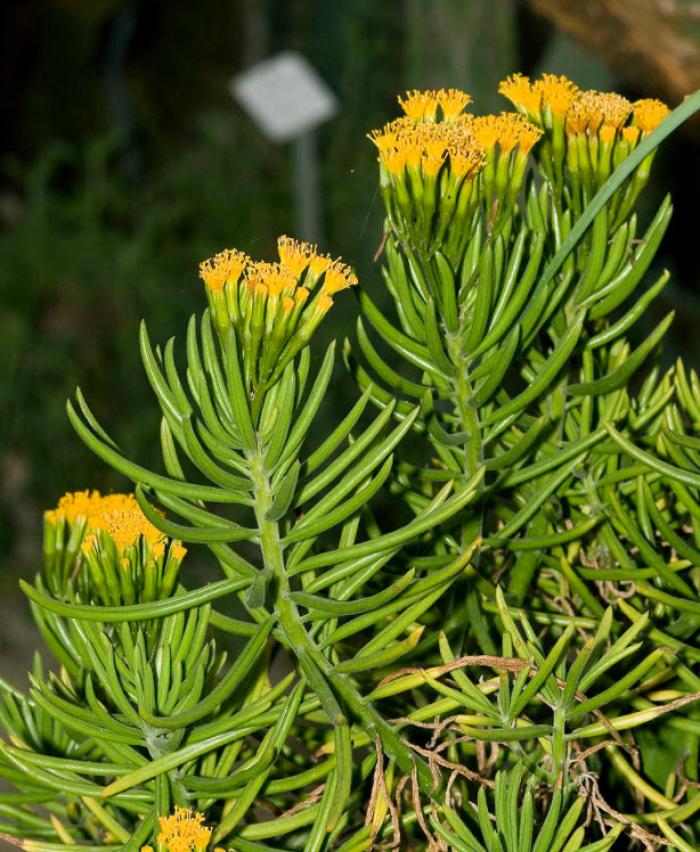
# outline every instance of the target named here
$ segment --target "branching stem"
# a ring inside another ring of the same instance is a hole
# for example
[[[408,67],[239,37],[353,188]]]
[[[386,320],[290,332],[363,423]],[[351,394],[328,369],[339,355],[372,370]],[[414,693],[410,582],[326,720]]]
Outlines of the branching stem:
[[[402,771],[410,775],[416,767],[421,788],[428,795],[433,791],[433,778],[427,765],[413,754],[401,740],[399,736],[372,705],[363,698],[350,678],[334,670],[332,665],[306,631],[297,607],[289,597],[290,590],[278,522],[268,520],[266,516],[273,502],[273,498],[269,478],[264,466],[263,455],[260,451],[249,458],[251,475],[254,486],[255,510],[260,532],[260,542],[264,566],[275,579],[273,591],[273,606],[285,639],[286,648],[303,665],[304,656],[324,681],[318,691],[333,696],[337,695],[373,741],[378,734],[386,754],[395,761]],[[324,701],[324,696],[319,693],[318,697],[330,719],[331,725],[346,724],[345,717],[335,715],[332,702]]]

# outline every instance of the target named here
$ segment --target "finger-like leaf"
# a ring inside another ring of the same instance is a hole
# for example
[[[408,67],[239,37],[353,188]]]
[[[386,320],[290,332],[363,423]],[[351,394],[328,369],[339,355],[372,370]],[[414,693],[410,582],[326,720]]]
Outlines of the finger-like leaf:
[[[328,485],[338,476],[344,472],[357,458],[363,455],[374,440],[380,433],[394,412],[394,404],[390,402],[361,435],[354,439],[341,455],[337,458],[318,475],[303,486],[298,497],[298,504],[304,504]]]
[[[232,522],[224,522],[222,518],[215,526],[193,526],[176,523],[165,518],[154,509],[141,486],[137,485],[135,492],[136,498],[143,513],[151,523],[171,538],[189,542],[213,543],[222,542],[232,542],[255,538],[258,531],[254,528],[243,527]]]
[[[266,514],[266,520],[277,522],[287,514],[294,501],[300,469],[300,463],[296,459],[284,476],[280,484],[272,505]]]
[[[671,311],[657,326],[644,342],[625,358],[624,363],[606,375],[594,381],[575,384],[571,384],[568,389],[569,394],[592,396],[609,393],[625,385],[640,366],[662,339],[674,318],[675,312]]]
[[[357,339],[364,356],[372,369],[384,383],[394,390],[417,399],[422,399],[425,392],[426,387],[402,376],[385,362],[373,346],[364,329],[361,319],[357,319]]]
[[[621,304],[634,290],[649,267],[656,253],[670,221],[673,209],[668,195],[660,207],[632,261],[605,289],[606,295],[594,304],[590,311],[591,319],[597,319],[608,314]]]
[[[389,456],[373,479],[358,489],[356,493],[341,502],[334,508],[330,508],[332,502],[327,506],[323,500],[323,508],[316,512],[306,514],[303,518],[283,540],[283,546],[311,537],[315,537],[326,530],[338,525],[367,505],[372,498],[384,484],[390,473],[394,457]]]
[[[549,357],[546,364],[537,375],[534,381],[530,383],[528,387],[507,403],[485,417],[482,424],[484,426],[491,425],[513,414],[522,410],[529,404],[540,396],[558,375],[573,351],[579,339],[583,326],[583,315],[579,315],[571,324],[559,341]]]
[[[157,717],[141,708],[140,714],[147,723],[157,728],[174,729],[184,727],[213,714],[228,698],[241,683],[258,660],[276,620],[273,616],[260,625],[226,674],[201,701],[186,711],[165,717]]]
[[[232,497],[225,489],[209,486],[186,483],[154,473],[145,468],[131,462],[122,456],[92,433],[77,415],[69,400],[66,405],[67,414],[71,423],[81,439],[95,454],[134,482],[143,484],[165,492],[190,498],[220,502],[237,502],[238,494]]]
[[[637,301],[633,307],[616,322],[608,326],[589,340],[586,344],[586,349],[594,349],[610,343],[628,331],[645,313],[649,305],[662,291],[670,279],[670,273],[666,269],[657,280]]]
[[[109,623],[125,621],[143,621],[168,615],[202,605],[225,595],[240,591],[248,586],[250,579],[238,579],[218,581],[198,589],[168,599],[145,604],[124,605],[111,607],[68,603],[57,600],[35,588],[24,580],[20,580],[20,586],[25,594],[35,603],[56,614],[79,620]]]
[[[412,568],[405,575],[382,591],[374,595],[364,598],[346,601],[336,600],[332,598],[310,594],[306,592],[292,592],[289,596],[295,603],[303,606],[312,611],[317,611],[334,615],[356,615],[377,608],[397,595],[412,582],[415,572]]]
[[[285,370],[279,383],[279,388],[276,399],[276,418],[265,454],[265,465],[268,470],[274,471],[278,461],[283,454],[294,412],[294,401],[296,389],[296,383],[293,363],[290,363]]]
[[[172,392],[162,372],[151,346],[145,322],[141,321],[140,330],[140,343],[142,358],[147,376],[163,410],[177,421],[186,413],[186,409],[182,410],[176,401]]]
[[[442,377],[431,356],[426,346],[401,332],[390,323],[364,290],[359,293],[359,300],[364,315],[384,342],[411,364],[430,374],[433,380],[441,381]]]
[[[426,530],[433,528],[457,512],[475,498],[478,485],[483,475],[483,470],[480,470],[467,482],[463,490],[451,498],[446,499],[452,488],[452,483],[447,483],[435,500],[433,504],[425,514],[398,530],[358,544],[325,552],[309,557],[294,567],[294,575],[311,569],[336,564],[372,554],[376,556],[384,550],[390,549],[410,540]]]
[[[400,423],[378,444],[365,454],[364,458],[353,468],[328,492],[319,499],[311,509],[307,509],[304,517],[291,533],[292,537],[298,529],[321,514],[327,512],[333,508],[351,492],[389,456],[411,427],[418,413],[418,409],[414,409],[412,416],[406,418]]]
[[[426,306],[424,339],[426,340],[431,359],[440,372],[448,377],[454,375],[454,366],[451,362],[445,350],[443,341],[437,321],[437,318],[434,301],[430,298]]]
[[[280,466],[291,457],[295,455],[304,440],[324,397],[332,374],[334,359],[335,344],[331,343],[326,351],[323,362],[302,410],[298,415],[287,440],[286,445],[278,461],[278,466]]]
[[[235,423],[246,449],[255,450],[256,442],[248,396],[243,379],[239,357],[236,335],[233,326],[229,326],[222,342],[228,398]]]

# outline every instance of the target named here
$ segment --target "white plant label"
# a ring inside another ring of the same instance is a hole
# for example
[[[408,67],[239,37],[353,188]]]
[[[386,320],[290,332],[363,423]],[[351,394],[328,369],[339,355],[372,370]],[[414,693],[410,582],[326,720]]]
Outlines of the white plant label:
[[[339,107],[337,99],[325,82],[301,54],[291,51],[284,51],[256,65],[232,79],[229,87],[232,95],[253,119],[265,136],[273,142],[282,143],[290,141],[333,117],[337,112]]]

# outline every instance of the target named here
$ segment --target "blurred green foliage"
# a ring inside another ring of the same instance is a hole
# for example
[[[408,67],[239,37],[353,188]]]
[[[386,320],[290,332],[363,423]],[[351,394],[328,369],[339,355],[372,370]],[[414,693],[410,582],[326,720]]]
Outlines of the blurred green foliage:
[[[153,53],[139,61],[139,39],[147,37],[152,10],[132,8],[145,32],[133,37],[135,59],[128,65],[130,101],[126,125],[109,112],[111,77],[94,73],[94,55],[111,31],[94,8],[49,8],[40,22],[40,48],[34,63],[48,83],[40,88],[28,79],[22,120],[4,142],[25,147],[4,161],[3,228],[0,232],[0,404],[4,413],[0,433],[3,475],[0,479],[0,560],[5,568],[32,552],[18,540],[39,534],[42,510],[68,488],[116,487],[120,481],[81,449],[65,417],[65,401],[78,383],[89,388],[98,410],[117,425],[123,449],[148,455],[155,415],[135,347],[139,318],[150,314],[156,339],[183,325],[202,297],[196,275],[197,262],[225,246],[235,245],[256,256],[271,254],[278,233],[295,233],[289,150],[269,144],[226,95],[227,78],[243,64],[241,54],[222,59],[227,36],[240,47],[241,4],[230,4],[228,17],[210,3],[202,4],[188,41],[189,63],[181,63],[186,27],[194,23],[190,5],[176,3],[159,17],[162,28]],[[329,80],[345,104],[342,115],[320,133],[327,246],[359,263],[364,233],[378,233],[379,209],[373,222],[374,169],[371,146],[362,144],[364,131],[383,119],[400,81],[391,79],[373,107],[365,99],[374,56],[386,73],[392,64],[384,14],[363,0],[356,0],[343,11],[289,9],[281,16],[268,12],[263,50],[290,40],[303,50],[312,41],[318,48],[313,60]],[[123,4],[104,4],[100,10],[117,28]],[[340,314],[327,337],[350,331],[350,318]],[[50,129],[68,142],[36,138]],[[334,46],[339,41],[347,46],[339,64]],[[363,44],[363,54],[349,48],[354,42]],[[57,41],[48,38],[49,27],[56,29]],[[71,60],[61,62],[62,47]],[[65,100],[72,86],[76,97]]]
[[[132,448],[146,440],[148,417],[134,414],[145,410],[146,388],[133,347],[139,317],[151,311],[160,330],[185,319],[193,309],[198,292],[195,279],[196,261],[234,238],[252,248],[252,235],[283,227],[289,187],[282,180],[275,181],[252,208],[245,204],[246,170],[257,165],[249,158],[239,165],[236,142],[222,117],[206,116],[199,121],[196,142],[176,160],[137,186],[131,185],[113,164],[121,149],[111,138],[92,143],[79,150],[58,144],[48,148],[30,169],[23,187],[23,211],[15,226],[0,238],[0,285],[3,290],[0,389],[4,411],[3,444],[26,473],[28,491],[39,500],[51,501],[66,488],[93,484],[96,471],[74,442],[64,416],[64,400],[77,383],[88,385],[98,394],[100,407],[121,422],[120,440]],[[112,484],[101,471],[99,484]],[[269,159],[281,156],[272,150]]]

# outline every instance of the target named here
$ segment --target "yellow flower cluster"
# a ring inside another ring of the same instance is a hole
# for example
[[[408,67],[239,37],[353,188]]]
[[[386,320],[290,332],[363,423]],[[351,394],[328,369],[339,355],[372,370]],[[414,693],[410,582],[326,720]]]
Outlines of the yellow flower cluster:
[[[641,133],[646,134],[654,130],[669,112],[668,107],[660,101],[653,99],[644,99],[632,103],[619,94],[580,89],[564,76],[545,74],[539,80],[532,82],[529,77],[519,74],[513,74],[499,84],[499,92],[509,99],[519,111],[538,124],[547,126],[552,118],[564,120],[567,133],[572,134],[583,133],[600,135],[603,140],[611,140],[619,130],[629,141]],[[624,126],[631,115],[631,125]],[[638,129],[630,132],[630,126]]]
[[[523,185],[532,149],[542,140],[535,163],[559,197],[567,190],[567,202],[577,216],[595,191],[645,135],[653,131],[670,110],[659,101],[648,99],[632,103],[620,94],[583,90],[565,76],[546,73],[535,81],[517,72],[501,82],[498,90],[514,104],[516,112],[476,116],[464,111],[472,101],[467,93],[457,89],[411,90],[397,98],[404,114],[367,135],[377,149],[380,168],[380,189],[392,231],[429,254],[439,248],[454,264],[460,261],[463,240],[456,235],[480,211],[486,211],[489,232],[497,234],[509,219]],[[610,210],[618,217],[626,215],[648,174],[652,154],[635,170],[633,191],[625,187],[625,199],[618,193]]]
[[[450,171],[461,177],[472,178],[485,164],[485,153],[470,131],[470,123],[464,115],[460,120],[447,123],[420,123],[408,117],[397,119],[381,128],[370,132],[369,137],[379,150],[379,163],[393,175],[401,177],[406,169],[421,171],[425,177],[435,177],[444,163],[449,162]]]
[[[540,94],[542,106],[554,116],[561,117],[565,115],[578,94],[578,87],[564,76],[559,76],[551,74],[543,74],[541,79],[534,84],[535,89]]]
[[[509,152],[516,148],[527,154],[542,136],[542,130],[534,125],[520,114],[504,112],[498,115],[488,115],[475,117],[470,124],[470,130],[477,142],[487,152],[492,150],[497,144],[502,152]]]
[[[511,101],[515,107],[527,115],[533,117],[539,117],[542,97],[540,89],[535,85],[531,83],[530,78],[519,73],[514,73],[500,83],[498,91]]]
[[[619,93],[582,90],[566,77],[546,74],[534,82],[522,74],[513,74],[499,84],[499,92],[509,99],[521,114],[544,130],[547,140],[537,163],[559,195],[564,191],[565,168],[568,179],[568,201],[575,215],[579,213],[596,190],[637,145],[641,137],[651,133],[669,113],[668,106],[653,98],[631,102]],[[652,152],[635,171],[634,186],[617,193],[611,207],[616,222],[621,221],[632,209],[636,198],[649,176]]]
[[[189,808],[177,807],[172,815],[165,817],[159,817],[160,832],[157,838],[158,844],[168,852],[204,852],[211,838],[212,830],[204,825],[204,816],[198,812],[194,812]],[[141,852],[153,852],[153,846],[141,846]],[[220,848],[216,848],[213,852],[224,852]]]
[[[244,253],[235,249],[226,249],[200,264],[200,276],[209,290],[214,291],[225,289],[226,285],[241,283],[247,292],[243,299],[253,294],[257,288],[264,287],[266,296],[289,298],[299,301],[299,292],[303,303],[323,275],[322,292],[330,295],[357,283],[357,278],[350,268],[339,259],[333,260],[330,256],[318,253],[316,246],[282,235],[278,240],[279,262],[254,261]]]
[[[222,290],[229,281],[237,281],[250,259],[245,253],[235,249],[227,249],[220,252],[212,258],[204,261],[200,264],[200,276],[205,282],[207,287],[212,291]]]
[[[598,134],[603,141],[610,141],[615,138],[617,131],[622,129],[632,111],[632,104],[624,97],[615,93],[603,93],[592,90],[588,90],[578,94],[566,115],[566,134],[586,133],[592,135]]]
[[[89,547],[93,541],[97,530],[103,530],[113,539],[119,551],[137,543],[141,536],[151,545],[163,548],[165,537],[143,514],[133,494],[121,494],[101,495],[99,491],[89,491],[85,491],[65,494],[59,501],[57,508],[46,512],[46,521],[55,524],[63,518],[70,526],[80,519],[85,519],[88,535],[84,538],[83,547]]]
[[[217,328],[223,333],[232,324],[241,338],[246,366],[246,378],[254,385],[265,381],[281,357],[305,344],[313,331],[332,305],[335,294],[357,283],[357,277],[350,267],[338,259],[319,253],[316,246],[282,235],[278,240],[279,262],[255,261],[237,249],[227,249],[200,264],[200,277],[204,281]]]
[[[432,246],[441,244],[453,221],[468,222],[483,201],[489,208],[489,228],[497,229],[506,218],[522,185],[530,152],[544,132],[520,113],[505,113],[476,117],[463,111],[472,100],[468,94],[456,89],[408,92],[397,100],[406,114],[367,134],[377,149],[380,166],[380,185],[386,209],[394,228],[428,250]],[[450,245],[442,247],[454,259],[460,254],[462,238],[453,234],[466,232],[461,227],[451,230]]]
[[[509,99],[517,108],[534,120],[538,119],[542,111],[549,110],[553,116],[561,117],[565,115],[578,94],[578,87],[566,77],[549,74],[544,74],[541,79],[533,83],[528,76],[517,73],[510,76],[499,84],[499,92]]]
[[[543,132],[518,113],[475,117],[461,112],[472,99],[465,93],[451,89],[445,90],[407,93],[406,99],[398,98],[406,115],[372,131],[368,136],[379,151],[379,162],[391,175],[401,177],[405,170],[421,171],[425,178],[434,178],[446,162],[450,173],[459,178],[472,179],[486,164],[487,156],[497,144],[502,152],[508,153],[517,148],[522,153],[529,152]],[[435,119],[438,105],[442,108],[443,121]]]
[[[633,103],[634,124],[643,134],[647,134],[653,131],[670,112],[668,106],[658,99],[640,99]]]
[[[415,121],[434,122],[437,117],[439,107],[443,121],[450,121],[460,116],[472,100],[470,94],[456,88],[429,90],[408,90],[403,98],[400,94],[397,99],[406,116]]]
[[[52,591],[62,595],[71,583],[84,600],[96,601],[108,606],[151,601],[169,596],[176,584],[180,564],[187,552],[180,541],[169,539],[146,518],[133,494],[101,495],[98,490],[64,494],[57,507],[45,513],[44,556],[44,575]]]

